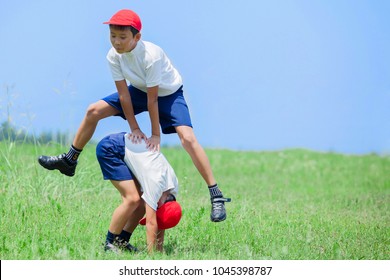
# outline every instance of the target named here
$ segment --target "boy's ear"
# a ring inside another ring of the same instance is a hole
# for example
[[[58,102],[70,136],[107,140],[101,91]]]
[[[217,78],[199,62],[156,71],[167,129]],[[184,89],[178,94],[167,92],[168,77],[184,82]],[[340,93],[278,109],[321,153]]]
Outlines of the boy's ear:
[[[135,36],[135,40],[138,41],[141,39],[141,33],[137,33]]]

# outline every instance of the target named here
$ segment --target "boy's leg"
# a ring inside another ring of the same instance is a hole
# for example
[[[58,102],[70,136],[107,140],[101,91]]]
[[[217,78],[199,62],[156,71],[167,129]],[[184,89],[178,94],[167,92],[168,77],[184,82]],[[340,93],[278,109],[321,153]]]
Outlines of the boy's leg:
[[[174,128],[178,134],[182,144],[184,148],[190,156],[195,166],[207,184],[209,188],[210,195],[212,204],[211,216],[210,217],[213,222],[218,222],[222,221],[226,219],[226,210],[223,202],[229,202],[230,199],[223,198],[223,195],[216,183],[211,167],[209,160],[204,150],[197,140],[193,131],[192,127],[186,126],[178,126]]]
[[[143,201],[142,202],[136,210],[130,215],[129,219],[123,229],[119,236],[121,240],[124,247],[129,251],[134,252],[138,251],[138,249],[132,245],[130,243],[130,238],[135,229],[138,225],[140,220],[144,216],[145,212],[145,209]]]
[[[58,156],[40,156],[38,160],[41,166],[49,170],[58,169],[62,173],[68,176],[74,176],[78,158],[78,157],[84,147],[89,141],[92,137],[95,131],[97,125],[100,120],[110,116],[116,115],[120,112],[103,100],[99,100],[99,101],[95,103],[90,105],[87,110],[86,114],[77,132],[72,145],[68,153],[65,153]]]
[[[132,233],[138,224],[141,214],[140,209],[143,209],[139,190],[136,187],[133,180],[127,180],[119,181],[111,180],[111,182],[121,194],[122,199],[122,203],[114,210],[109,228],[107,233],[105,247],[105,251],[116,251],[117,248],[122,249],[126,249],[130,251],[137,251],[137,249],[128,242]]]
[[[129,219],[123,229],[124,231],[129,232],[133,232],[138,225],[138,222],[142,219],[145,214],[145,204],[143,200],[139,203],[138,207],[133,211]],[[140,190],[141,190],[141,187],[137,179],[135,178],[134,177],[134,182],[137,188],[137,189],[139,196],[140,198],[142,194]]]
[[[128,228],[134,230],[137,225],[139,220],[133,219],[129,219],[135,214],[137,214],[136,210],[137,210],[142,202],[140,195],[135,185],[133,180],[115,181],[111,179],[111,182],[116,188],[120,193],[122,198],[122,202],[114,211],[111,222],[109,227],[109,231],[117,236],[121,233],[127,222],[129,221]]]
[[[216,184],[208,158],[204,150],[199,143],[196,138],[192,128],[188,126],[177,126],[176,131],[181,141],[181,143],[185,150],[187,151],[196,167],[208,186],[211,186]]]
[[[135,247],[132,246],[128,243],[131,235],[137,224],[139,219],[137,219],[140,215],[138,209],[142,206],[140,189],[137,184],[133,179],[133,176],[123,159],[125,155],[125,144],[124,137],[125,133],[118,133],[109,135],[100,140],[96,147],[96,154],[103,176],[104,180],[110,180],[122,196],[122,204],[117,207],[113,214],[111,223],[106,237],[105,250],[118,251],[118,247],[122,249],[126,249],[132,251],[137,251]],[[124,231],[124,226],[128,221],[129,227],[128,231]],[[137,214],[136,218],[132,219],[136,212]]]
[[[124,247],[128,250],[132,252],[134,252],[138,251],[138,249],[130,244],[129,240],[133,232],[138,225],[139,224],[139,220],[145,215],[145,206],[144,201],[141,201],[141,202],[138,207],[134,210],[130,216],[119,237],[123,242]],[[137,187],[137,189],[140,190],[140,186],[137,180],[135,178],[134,181]],[[139,195],[141,196],[141,192],[139,190]]]
[[[100,100],[97,103],[91,104],[88,108],[85,116],[81,123],[73,141],[73,146],[78,149],[82,150],[92,137],[96,129],[97,125],[100,120],[108,117],[113,116],[119,113],[119,111],[110,105],[106,101]]]

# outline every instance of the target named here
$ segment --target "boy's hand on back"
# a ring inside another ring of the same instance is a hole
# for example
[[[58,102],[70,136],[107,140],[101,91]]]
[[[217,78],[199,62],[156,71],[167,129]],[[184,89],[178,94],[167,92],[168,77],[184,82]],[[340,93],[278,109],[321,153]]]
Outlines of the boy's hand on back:
[[[143,132],[138,128],[133,131],[132,132],[129,136],[129,138],[132,142],[133,143],[137,144],[142,142],[142,140],[143,138],[146,142],[147,140],[147,138]]]
[[[155,151],[159,152],[160,150],[160,136],[154,135],[153,135],[148,139],[146,141],[146,146],[149,150],[153,152]]]

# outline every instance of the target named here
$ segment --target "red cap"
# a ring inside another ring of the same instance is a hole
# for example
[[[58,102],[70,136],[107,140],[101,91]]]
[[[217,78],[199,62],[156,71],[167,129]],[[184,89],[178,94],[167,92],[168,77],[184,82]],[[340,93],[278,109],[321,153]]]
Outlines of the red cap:
[[[176,226],[179,222],[181,218],[182,214],[182,210],[180,204],[176,201],[170,201],[160,206],[162,207],[158,208],[156,212],[158,228],[162,230],[171,228]],[[145,225],[146,223],[146,216],[139,221],[140,225]]]
[[[131,26],[138,30],[139,31],[141,31],[142,26],[140,18],[136,13],[131,10],[123,9],[114,14],[109,21],[103,23],[105,24],[109,24],[127,26]]]

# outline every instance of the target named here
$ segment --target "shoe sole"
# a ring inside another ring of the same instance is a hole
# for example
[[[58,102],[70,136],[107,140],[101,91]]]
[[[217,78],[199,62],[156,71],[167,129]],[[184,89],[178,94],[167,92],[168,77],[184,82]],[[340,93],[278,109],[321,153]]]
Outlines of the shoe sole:
[[[122,252],[118,249],[116,250],[112,249],[108,249],[104,248],[104,252],[110,254],[120,255]]]
[[[219,219],[218,218],[214,218],[214,220],[211,216],[210,218],[212,222],[221,222],[227,219],[225,218],[227,217],[226,214],[225,216]]]
[[[61,173],[67,176],[72,177],[76,174],[75,173],[71,173],[71,174],[63,172],[64,171],[59,170]]]

